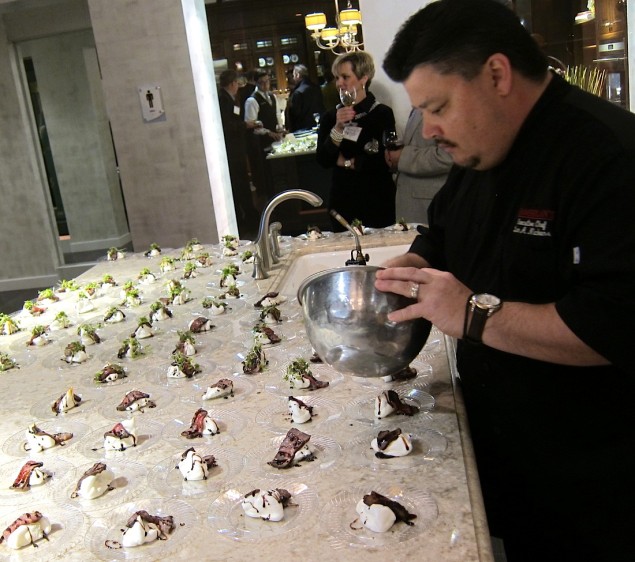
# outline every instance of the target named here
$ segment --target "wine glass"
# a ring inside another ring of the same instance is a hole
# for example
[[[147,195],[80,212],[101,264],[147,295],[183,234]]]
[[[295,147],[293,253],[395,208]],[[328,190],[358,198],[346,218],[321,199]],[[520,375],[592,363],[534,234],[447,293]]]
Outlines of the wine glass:
[[[387,130],[383,132],[382,139],[384,145],[387,150],[392,151],[398,150],[404,147],[404,143],[397,132],[398,131],[392,130]]]
[[[345,88],[340,88],[339,93],[341,101],[344,106],[354,106],[357,96],[357,92],[355,88],[348,90]]]

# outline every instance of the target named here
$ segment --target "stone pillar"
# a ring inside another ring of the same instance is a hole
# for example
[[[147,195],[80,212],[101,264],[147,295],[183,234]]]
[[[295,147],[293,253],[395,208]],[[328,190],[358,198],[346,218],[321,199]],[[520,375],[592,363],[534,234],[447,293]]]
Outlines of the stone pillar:
[[[237,231],[214,77],[210,44],[203,0],[87,0],[102,76],[106,103],[115,142],[134,249],[140,251],[154,242],[166,247],[180,247],[193,237],[208,243],[217,242],[220,235]],[[144,120],[139,89],[153,92],[153,103],[163,102],[163,111],[156,119]]]

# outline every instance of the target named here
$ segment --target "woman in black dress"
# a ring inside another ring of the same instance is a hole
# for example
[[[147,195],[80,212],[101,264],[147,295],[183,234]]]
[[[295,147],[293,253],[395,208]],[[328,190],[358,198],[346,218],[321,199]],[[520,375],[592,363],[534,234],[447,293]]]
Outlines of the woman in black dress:
[[[351,106],[338,105],[336,109],[327,112],[321,118],[318,136],[317,157],[319,164],[326,168],[333,168],[332,179],[329,196],[329,208],[337,211],[347,220],[359,219],[367,227],[385,227],[395,223],[395,196],[396,190],[391,173],[385,161],[382,135],[385,130],[394,130],[395,122],[392,108],[378,102],[368,88],[375,71],[372,57],[367,52],[359,51],[343,54],[337,57],[332,67],[338,89],[356,90],[355,104]],[[333,220],[333,230],[342,232],[343,226]]]

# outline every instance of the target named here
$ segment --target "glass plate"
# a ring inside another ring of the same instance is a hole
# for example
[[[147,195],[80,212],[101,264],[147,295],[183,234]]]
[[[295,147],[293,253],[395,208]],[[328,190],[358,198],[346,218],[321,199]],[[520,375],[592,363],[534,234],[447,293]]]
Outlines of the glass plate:
[[[320,519],[325,522],[326,528],[330,536],[327,540],[331,546],[337,549],[342,549],[351,547],[366,548],[393,548],[404,542],[412,539],[425,532],[437,518],[438,510],[436,502],[427,491],[413,487],[377,483],[364,486],[355,486],[349,489],[339,491],[323,508]],[[396,523],[387,533],[376,533],[365,528],[359,523],[356,511],[356,506],[363,496],[371,491],[375,491],[402,505],[411,513],[417,515],[413,525],[409,526],[401,522]]]
[[[247,469],[255,475],[270,478],[305,478],[310,474],[318,470],[331,468],[341,453],[341,448],[339,444],[329,437],[318,435],[312,435],[308,443],[310,449],[315,455],[315,461],[302,461],[297,464],[285,469],[278,469],[268,464],[276,455],[285,435],[279,435],[265,442],[261,447],[250,449],[247,455]]]
[[[136,419],[137,442],[136,446],[120,451],[105,451],[103,446],[104,438],[104,434],[112,429],[115,424],[113,423],[103,426],[89,434],[83,442],[82,452],[86,457],[96,459],[105,459],[106,461],[130,459],[138,455],[158,443],[160,438],[162,427],[160,423]]]
[[[190,533],[197,525],[198,517],[193,507],[184,501],[170,498],[166,499],[154,498],[156,499],[141,499],[125,504],[113,509],[105,516],[95,521],[89,530],[85,538],[85,547],[101,560],[160,560],[169,559],[169,555],[184,543]],[[120,541],[122,535],[121,530],[132,515],[139,510],[146,510],[149,514],[157,516],[174,516],[174,529],[167,540],[159,540],[136,547],[126,548],[110,548],[106,546],[106,541]]]
[[[21,509],[14,507],[3,510],[0,519],[0,524],[3,529],[12,524],[15,520],[26,512],[36,509],[49,519],[52,528],[48,536],[48,540],[41,540],[36,543],[38,548],[30,546],[13,551],[2,544],[3,551],[14,553],[8,555],[6,559],[11,560],[23,560],[48,562],[55,559],[60,559],[65,555],[70,555],[75,549],[83,534],[81,530],[84,523],[84,516],[78,509],[65,504],[57,504],[51,501],[45,501],[32,507]]]
[[[238,541],[256,541],[275,540],[292,531],[296,533],[311,523],[314,518],[318,502],[318,497],[315,491],[304,483],[281,481],[254,481],[253,485],[245,486],[243,490],[229,489],[213,502],[210,509],[207,521],[212,528],[225,537]],[[246,516],[242,508],[243,495],[258,487],[262,489],[284,488],[292,494],[291,505],[285,508],[283,520],[277,522],[273,522]]]
[[[316,395],[302,395],[297,397],[300,400],[313,408],[312,417],[309,422],[297,424],[293,422],[288,410],[288,398],[275,399],[274,402],[256,414],[256,422],[266,429],[278,433],[286,433],[290,428],[294,427],[304,432],[320,427],[329,422],[337,421],[341,419],[342,410],[340,406],[329,399]]]
[[[378,431],[366,431],[358,436],[346,447],[351,463],[357,466],[361,463],[373,470],[394,470],[410,468],[434,461],[447,449],[447,441],[441,433],[435,430],[427,429],[411,429],[404,425],[396,423],[394,427],[400,427],[403,433],[410,433],[413,448],[411,453],[405,457],[377,458],[375,452],[371,446],[372,440],[377,437]]]
[[[246,421],[243,416],[237,412],[227,408],[219,409],[205,408],[216,423],[220,431],[218,434],[189,439],[181,435],[182,431],[189,429],[194,414],[198,408],[194,405],[184,415],[178,416],[163,425],[162,438],[177,447],[184,449],[188,447],[208,446],[212,447],[227,444],[233,442],[234,438],[242,432],[246,425]]]
[[[207,409],[221,407],[241,401],[254,392],[257,386],[247,375],[231,374],[233,375],[224,375],[219,371],[216,376],[206,376],[204,380],[190,381],[190,385],[182,392],[181,401],[190,405],[198,404]],[[233,382],[233,396],[228,396],[207,400],[201,399],[209,386],[216,383],[221,378],[227,378]]]
[[[33,503],[41,501],[53,495],[57,489],[69,485],[73,480],[75,468],[72,464],[57,457],[39,459],[44,465],[39,468],[51,476],[43,484],[25,489],[12,488],[13,483],[17,477],[21,469],[28,460],[24,458],[8,462],[0,466],[0,505],[18,505],[22,503]]]
[[[328,392],[330,388],[338,384],[344,380],[344,375],[323,364],[311,364],[310,368],[313,375],[318,381],[329,382],[329,386],[312,391],[305,388],[290,388],[289,383],[283,379],[286,372],[286,363],[282,370],[278,369],[273,375],[277,380],[265,384],[265,390],[275,394],[287,396],[301,396],[310,393],[320,393]]]
[[[64,419],[56,419],[37,422],[37,427],[46,432],[52,434],[67,432],[72,433],[73,437],[62,445],[56,445],[50,449],[46,449],[40,452],[30,451],[25,451],[26,439],[25,434],[27,430],[28,423],[26,423],[24,429],[16,433],[7,439],[2,447],[2,451],[9,456],[20,457],[28,457],[40,460],[48,457],[53,458],[59,455],[63,455],[65,450],[74,446],[87,435],[90,430],[89,426],[83,423],[77,421]]]
[[[31,407],[30,414],[37,419],[45,419],[49,418],[60,419],[64,418],[66,419],[80,416],[95,409],[100,402],[104,399],[103,392],[97,389],[92,389],[78,388],[68,383],[65,390],[60,390],[56,396],[45,399],[38,402]],[[80,396],[81,400],[77,406],[64,413],[57,414],[53,412],[52,406],[60,396],[66,393],[69,387],[73,387],[74,394]],[[63,388],[61,382],[59,388]]]
[[[114,478],[111,483],[112,490],[107,491],[104,495],[91,500],[71,497],[76,488],[79,478],[95,464],[93,462],[74,468],[74,477],[71,482],[64,485],[59,485],[57,491],[57,498],[60,503],[67,502],[71,505],[87,513],[111,508],[133,500],[146,490],[145,486],[147,474],[147,468],[139,463],[123,460],[104,459],[107,468],[113,472]]]
[[[182,457],[183,452],[190,447],[163,460],[150,470],[148,477],[149,484],[163,497],[181,497],[187,499],[196,499],[213,496],[214,500],[220,494],[229,481],[241,472],[245,464],[245,458],[237,452],[221,448],[202,446],[194,446],[196,452],[202,456],[213,455],[216,461],[217,466],[212,467],[209,471],[207,480],[201,481],[185,481],[181,473],[178,469],[178,464]]]
[[[374,404],[376,396],[359,398],[352,401],[345,407],[345,415],[352,420],[367,425],[377,426],[398,425],[407,421],[419,422],[423,420],[431,420],[432,418],[428,412],[434,408],[435,401],[434,397],[420,389],[413,388],[409,389],[397,389],[396,391],[402,401],[407,404],[419,407],[419,412],[412,416],[396,415],[398,414],[388,416],[382,419],[376,419],[374,415]]]
[[[130,383],[124,388],[117,395],[111,396],[104,400],[98,408],[98,412],[107,419],[117,421],[128,418],[142,416],[147,418],[151,417],[153,418],[164,414],[166,407],[174,400],[174,393],[167,389],[142,383],[137,385]],[[156,407],[152,408],[144,408],[143,412],[139,411],[132,412],[118,411],[116,408],[120,403],[128,392],[135,389],[139,390],[149,395],[149,399],[156,403]]]

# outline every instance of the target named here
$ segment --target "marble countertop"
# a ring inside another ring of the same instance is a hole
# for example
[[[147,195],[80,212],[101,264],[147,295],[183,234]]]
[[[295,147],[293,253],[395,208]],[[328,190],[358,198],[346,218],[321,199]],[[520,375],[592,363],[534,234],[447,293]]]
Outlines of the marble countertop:
[[[0,525],[8,526],[24,512],[38,510],[50,517],[54,527],[49,540],[19,552],[23,560],[124,560],[124,551],[106,547],[106,541],[118,538],[129,514],[139,509],[175,516],[176,527],[169,539],[131,550],[135,559],[269,560],[287,558],[349,560],[358,554],[371,561],[397,557],[444,562],[492,559],[461,401],[452,383],[445,338],[435,329],[414,364],[418,378],[399,384],[344,376],[324,364],[311,365],[314,376],[331,382],[327,388],[303,394],[319,414],[313,421],[297,428],[309,433],[318,460],[282,472],[267,465],[290,424],[284,415],[289,388],[282,378],[288,362],[300,356],[308,359],[312,351],[305,334],[300,307],[294,298],[280,305],[283,323],[272,327],[284,337],[281,344],[266,349],[269,365],[262,374],[243,375],[241,361],[252,344],[250,330],[259,313],[252,304],[281,283],[289,263],[300,254],[351,248],[351,238],[342,233],[313,243],[283,237],[281,246],[284,258],[264,281],[251,279],[251,266],[244,265],[238,279],[241,298],[230,302],[229,313],[211,318],[216,328],[196,338],[199,351],[194,359],[203,370],[192,379],[168,382],[166,371],[178,335],[197,314],[207,315],[201,299],[221,294],[220,269],[235,258],[222,256],[218,246],[204,246],[215,262],[211,267],[196,269],[197,276],[183,281],[193,299],[184,305],[169,305],[174,317],[159,323],[154,337],[142,341],[147,352],[137,360],[117,360],[116,351],[159,297],[167,297],[166,282],[182,277],[184,261],[177,261],[177,270],[160,274],[159,265],[162,256],[180,257],[181,249],[166,250],[154,259],[136,253],[114,262],[103,261],[77,279],[80,284],[99,280],[108,272],[119,284],[94,298],[95,310],[81,315],[75,312],[76,292],[48,305],[42,317],[17,316],[24,331],[0,338],[0,349],[17,360],[21,367],[0,374],[7,399],[0,404]],[[125,322],[99,327],[104,342],[88,347],[89,361],[73,367],[61,361],[63,347],[75,338],[79,323],[101,324],[106,308],[121,303],[120,286],[136,279],[144,267],[156,274],[155,284],[137,284],[143,302],[137,307],[124,308]],[[49,483],[22,493],[9,488],[30,453],[23,451],[25,429],[33,423],[50,432],[69,431],[75,434],[68,444],[35,456],[55,474]],[[412,528],[400,523],[384,534],[352,529],[357,501],[372,489],[398,499],[418,516]],[[99,451],[103,433],[127,416],[114,407],[131,388],[148,392],[158,405],[134,416],[141,436],[139,446],[116,456]],[[240,498],[255,488],[268,489],[288,488],[296,505],[286,508],[284,521],[276,523],[246,518],[240,508]],[[69,497],[84,470],[100,459],[111,465],[117,477],[115,490],[90,503]],[[423,408],[415,417],[373,422],[372,401],[380,391],[391,387],[401,393],[412,392]],[[371,438],[380,430],[397,427],[414,435],[416,449],[409,457],[380,462],[368,453]],[[175,468],[182,452],[192,446],[205,454],[214,454],[219,465],[205,482],[183,482]],[[75,325],[52,333],[50,344],[31,350],[24,345],[34,324],[49,324],[59,310],[66,310]],[[189,441],[181,437],[199,406],[207,409],[222,429],[220,434],[203,441]],[[236,391],[233,398],[216,403],[199,399],[207,386],[226,376],[233,379]],[[128,377],[111,385],[97,385],[92,377],[108,361],[124,364]],[[49,406],[70,387],[85,400],[80,407],[55,417]],[[407,244],[414,234],[379,232],[363,238],[364,247]],[[11,555],[3,543],[0,558]],[[238,251],[250,249],[246,241]]]

